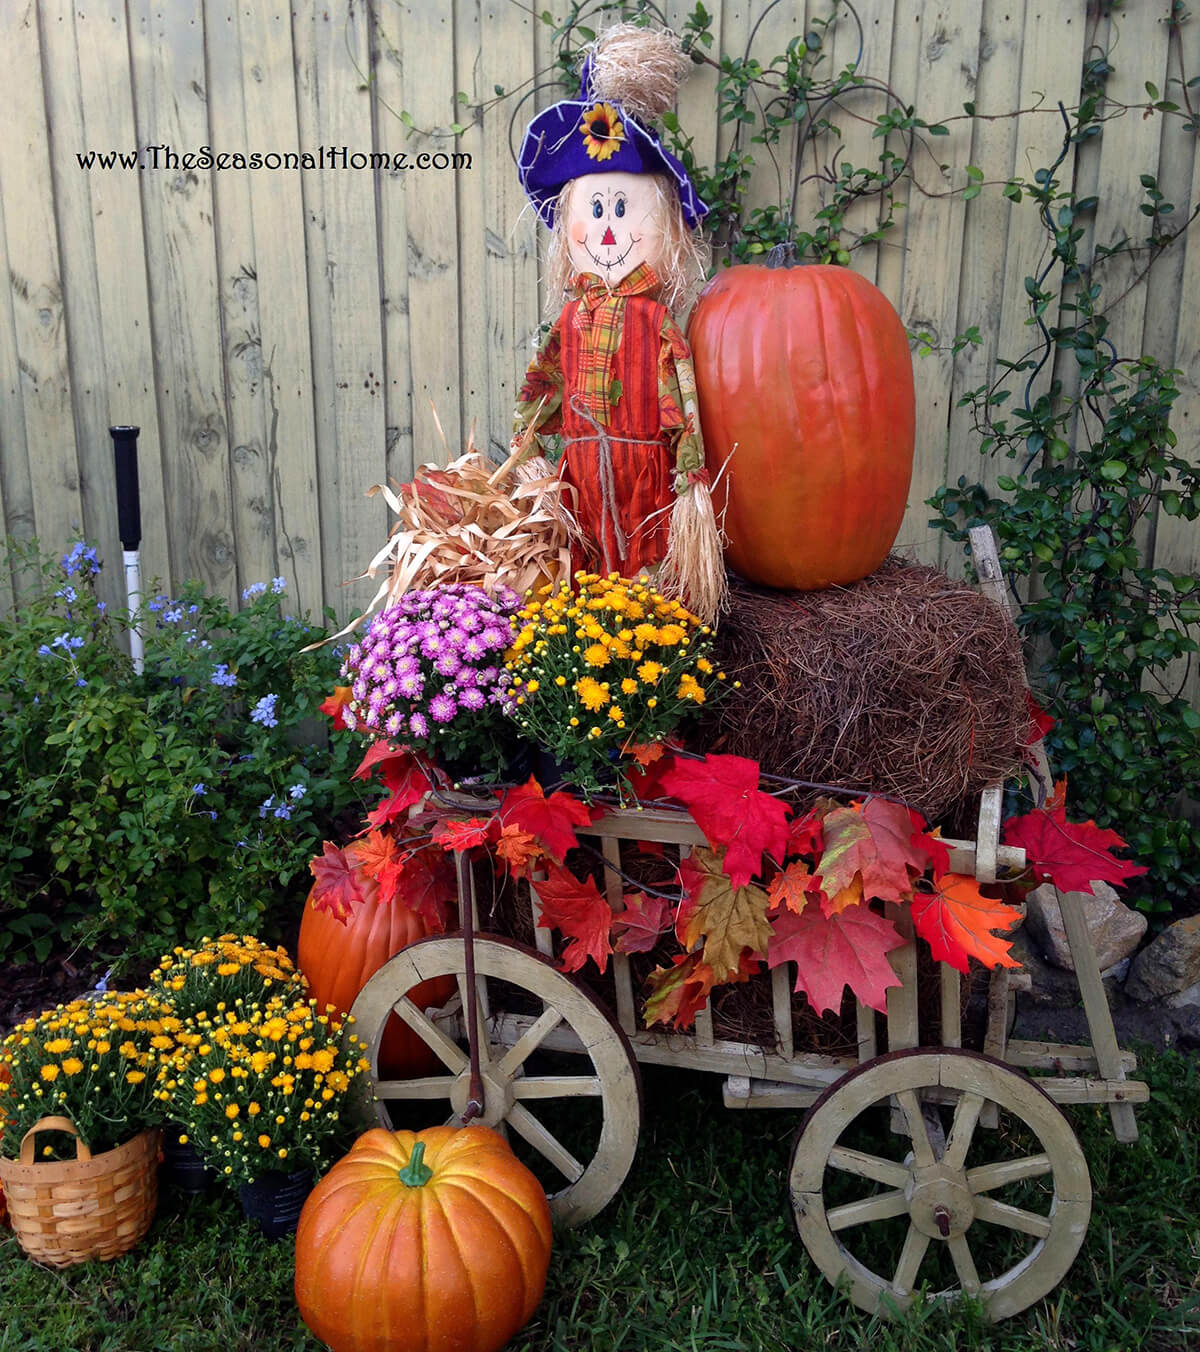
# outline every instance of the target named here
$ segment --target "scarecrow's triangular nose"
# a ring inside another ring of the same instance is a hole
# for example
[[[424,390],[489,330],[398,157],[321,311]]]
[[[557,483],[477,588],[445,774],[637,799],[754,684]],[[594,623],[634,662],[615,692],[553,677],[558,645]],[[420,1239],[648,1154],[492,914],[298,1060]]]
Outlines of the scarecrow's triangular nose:
[[[610,226],[607,226],[601,241],[601,246],[615,246],[616,241]]]

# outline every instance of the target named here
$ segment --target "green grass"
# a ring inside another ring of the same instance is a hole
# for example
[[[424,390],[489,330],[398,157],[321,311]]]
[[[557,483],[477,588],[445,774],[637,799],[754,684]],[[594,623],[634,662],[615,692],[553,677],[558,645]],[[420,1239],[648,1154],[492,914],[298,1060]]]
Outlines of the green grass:
[[[881,1352],[948,1352],[984,1348],[1012,1352],[1070,1348],[1074,1352],[1183,1352],[1200,1344],[1200,1060],[1170,1053],[1146,1061],[1154,1098],[1139,1114],[1141,1141],[1131,1148],[1115,1144],[1105,1110],[1077,1109],[1070,1116],[1090,1162],[1096,1199],[1087,1241],[1065,1283],[1030,1311],[995,1327],[973,1310],[925,1305],[894,1324],[871,1319],[825,1283],[798,1242],[787,1206],[785,1176],[798,1113],[729,1112],[720,1105],[720,1079],[646,1068],[646,1118],[635,1166],[616,1201],[592,1224],[558,1237],[545,1299],[534,1321],[511,1345],[526,1352],[702,1352],[802,1352],[812,1349]],[[299,1321],[291,1296],[291,1243],[266,1243],[245,1223],[231,1194],[190,1201],[166,1194],[147,1242],[120,1260],[54,1272],[26,1262],[11,1236],[0,1240],[0,1352],[228,1352],[318,1348]]]

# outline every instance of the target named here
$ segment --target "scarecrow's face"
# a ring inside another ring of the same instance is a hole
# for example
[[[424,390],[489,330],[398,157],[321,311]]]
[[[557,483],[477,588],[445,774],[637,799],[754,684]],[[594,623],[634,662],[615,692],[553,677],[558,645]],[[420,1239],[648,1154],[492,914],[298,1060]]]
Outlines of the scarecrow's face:
[[[575,270],[596,274],[613,287],[645,262],[656,269],[663,248],[666,223],[664,206],[654,181],[649,176],[624,172],[587,174],[574,181],[566,222],[569,255]]]

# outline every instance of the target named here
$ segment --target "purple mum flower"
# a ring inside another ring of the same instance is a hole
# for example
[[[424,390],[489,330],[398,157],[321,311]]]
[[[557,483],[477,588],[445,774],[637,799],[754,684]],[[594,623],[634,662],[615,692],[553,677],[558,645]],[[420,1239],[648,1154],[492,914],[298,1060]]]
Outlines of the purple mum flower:
[[[415,736],[423,738],[427,737],[429,729],[428,723],[424,715],[418,711],[413,713],[409,719],[409,726],[410,730]]]
[[[434,721],[440,723],[447,723],[453,719],[458,711],[458,706],[455,700],[443,692],[434,696],[429,705],[429,712]]]
[[[459,700],[462,708],[471,711],[476,711],[486,707],[487,700],[482,691],[474,687],[469,687],[460,691]]]

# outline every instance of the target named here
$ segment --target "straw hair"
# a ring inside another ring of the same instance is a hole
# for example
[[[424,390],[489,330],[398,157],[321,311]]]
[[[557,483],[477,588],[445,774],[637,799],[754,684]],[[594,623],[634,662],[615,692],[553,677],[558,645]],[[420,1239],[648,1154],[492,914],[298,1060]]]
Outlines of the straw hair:
[[[679,597],[687,607],[705,623],[714,626],[728,603],[728,584],[723,558],[721,535],[708,486],[696,477],[675,499],[670,520],[667,550],[656,577],[657,584],[665,595]]]
[[[691,67],[691,58],[682,52],[681,39],[668,29],[646,27],[626,22],[614,25],[601,32],[588,49],[592,64],[590,91],[597,100],[615,102],[639,120],[655,120],[675,104],[679,86]]]
[[[674,180],[667,174],[645,175],[654,185],[664,224],[662,253],[652,266],[660,284],[656,297],[673,315],[682,314],[705,278],[711,262],[711,250],[701,234],[688,228]],[[566,223],[573,193],[580,181],[575,178],[565,185],[555,206],[555,225],[551,232],[545,260],[546,315],[556,318],[569,294],[570,283],[577,270],[570,258]]]

